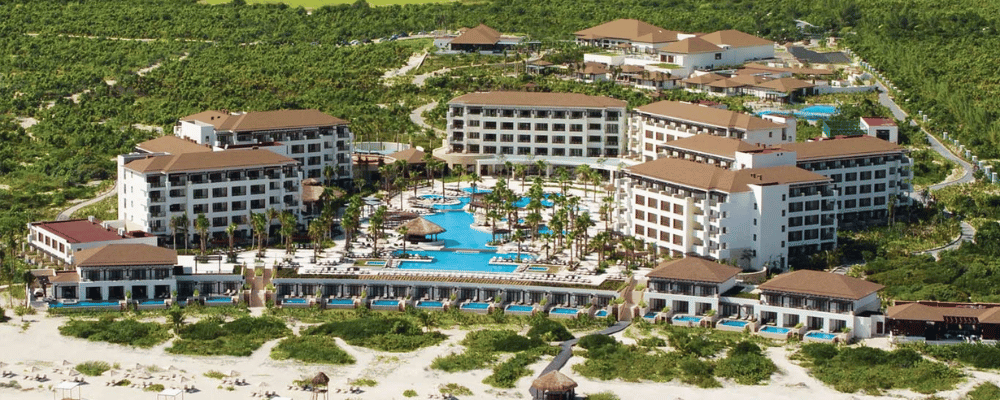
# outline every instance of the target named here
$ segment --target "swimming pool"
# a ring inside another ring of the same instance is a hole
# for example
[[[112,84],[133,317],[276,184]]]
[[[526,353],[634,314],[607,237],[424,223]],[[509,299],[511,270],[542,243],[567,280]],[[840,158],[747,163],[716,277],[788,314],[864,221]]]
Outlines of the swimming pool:
[[[429,221],[439,225],[447,231],[437,235],[437,238],[444,241],[444,246],[448,248],[477,249],[488,249],[486,244],[493,239],[493,235],[489,233],[470,228],[474,221],[473,215],[467,212],[443,212],[429,215],[424,217]]]
[[[468,303],[461,306],[462,309],[481,310],[485,310],[489,308],[490,304],[489,303],[481,302],[470,302],[472,303]]]
[[[417,302],[416,307],[425,308],[442,308],[444,304],[440,301],[421,301]]]
[[[608,316],[608,312],[605,310],[600,310],[595,313],[595,317],[606,317]]]
[[[307,300],[303,298],[285,298],[287,299],[283,299],[283,303],[290,304],[306,304]]]
[[[537,272],[548,272],[549,268],[547,267],[542,267],[532,266],[527,268],[528,271]]]
[[[373,307],[374,306],[381,306],[398,307],[400,301],[396,300],[376,300],[372,302]]]
[[[555,307],[557,308],[551,308],[550,313],[552,314],[575,315],[579,313],[579,309]]]
[[[511,305],[506,308],[506,310],[512,312],[529,313],[533,311],[533,307],[532,306],[524,305]]]
[[[334,305],[354,305],[354,300],[352,299],[334,298],[336,299],[329,299],[327,303],[327,304]]]
[[[682,315],[673,317],[673,321],[684,322],[693,323],[697,323],[701,321],[701,317],[692,316],[686,315]]]
[[[61,308],[84,307],[118,307],[119,303],[116,301],[81,301],[76,303],[58,303],[50,304],[50,308]]]
[[[835,105],[813,105],[811,106],[805,107],[800,110],[799,111],[805,114],[826,114],[830,115],[835,114],[839,111]]]
[[[835,115],[839,112],[836,106],[832,105],[813,105],[797,110],[787,110],[775,111],[771,110],[758,112],[757,115],[762,116],[772,114],[791,114],[799,118],[814,119],[828,118]]]
[[[162,299],[156,299],[152,300],[139,300],[139,304],[144,305],[160,305],[164,304],[164,300]]]
[[[385,261],[365,261],[365,265],[368,266],[385,266],[387,262]]]
[[[207,303],[232,303],[232,299],[228,297],[214,297],[212,298],[208,298],[204,301]],[[300,300],[304,300],[306,299],[302,299]]]
[[[747,327],[745,326],[749,325],[749,321],[729,320],[724,320],[726,321],[722,321],[718,324],[722,325],[740,328]]]
[[[790,332],[791,328],[771,326],[766,326],[762,328],[761,327],[760,332],[769,333],[782,334],[786,334]]]
[[[462,188],[462,190],[468,193],[476,194],[477,193],[492,193],[492,189],[486,189],[475,187],[476,188],[470,187],[465,187],[467,188]]]
[[[836,338],[836,334],[830,333],[813,331],[806,334],[805,337],[818,339],[830,341],[834,340]]]
[[[477,253],[448,251],[414,251],[409,253],[433,257],[433,261],[429,262],[403,261],[398,264],[398,269],[414,269],[473,272],[504,273],[512,273],[517,269],[517,264],[491,264],[490,260],[498,254],[489,250]],[[522,255],[522,262],[532,259],[527,255]]]

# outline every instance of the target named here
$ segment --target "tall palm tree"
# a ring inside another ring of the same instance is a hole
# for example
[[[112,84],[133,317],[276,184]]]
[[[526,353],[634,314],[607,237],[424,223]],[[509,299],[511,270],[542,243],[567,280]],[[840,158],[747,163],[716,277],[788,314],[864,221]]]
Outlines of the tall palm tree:
[[[334,170],[333,166],[328,165],[323,169],[323,174],[325,178],[325,186],[330,186],[332,181],[332,178],[334,174],[335,170]]]
[[[524,191],[525,181],[526,169],[527,171],[526,165],[521,164],[517,164],[514,168],[515,168],[515,175],[520,177],[521,179],[521,188],[522,192]]]
[[[311,221],[308,227],[308,233],[310,238],[313,242],[314,258],[313,256],[314,261],[318,260],[319,255],[322,249],[323,240],[325,239],[326,235],[329,231],[326,226],[326,222],[322,217]]]
[[[194,222],[195,228],[199,235],[201,255],[205,255],[206,251],[208,231],[210,227],[210,224],[206,216],[202,213],[200,213]]]
[[[401,234],[402,238],[402,254],[404,258],[406,255],[406,236],[408,233],[408,227],[404,226],[398,228],[398,232]]]
[[[234,258],[234,243],[235,233],[238,228],[238,224],[234,222],[229,224],[225,230],[228,238],[229,249],[228,252],[228,257],[232,262]]]
[[[513,235],[512,240],[516,241],[518,245],[518,249],[516,259],[517,263],[521,261],[521,254],[522,242],[527,238],[523,230],[516,230]]]
[[[180,232],[183,236],[181,242],[186,251],[187,234],[187,230],[189,223],[189,221],[186,213],[173,217],[170,221],[170,226],[173,233],[175,237],[174,249],[176,250],[177,246],[176,239],[176,235]]]
[[[297,220],[293,212],[289,210],[284,210],[280,215],[278,219],[280,223],[280,233],[284,241],[286,252],[286,254],[294,254],[293,245],[293,235],[295,231]]]
[[[267,210],[266,213],[267,226],[264,232],[264,238],[265,244],[268,244],[270,236],[270,230],[274,220],[280,217],[281,213],[277,209],[272,207]]]
[[[373,241],[373,255],[377,257],[378,255],[378,240],[381,236],[382,231],[384,227],[386,210],[386,206],[380,206],[373,214],[369,220],[369,233],[372,237]]]

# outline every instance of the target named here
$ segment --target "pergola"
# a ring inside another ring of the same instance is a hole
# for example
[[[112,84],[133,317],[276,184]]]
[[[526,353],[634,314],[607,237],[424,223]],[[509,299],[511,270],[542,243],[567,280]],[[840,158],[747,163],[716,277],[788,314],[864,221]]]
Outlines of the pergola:
[[[177,400],[179,395],[179,399],[183,400],[184,396],[184,391],[180,389],[169,388],[161,391],[157,394],[157,400],[165,399]]]
[[[78,400],[82,398],[80,391],[80,386],[83,385],[79,382],[74,382],[64,381],[53,387],[53,399],[72,400]],[[74,397],[74,390],[76,391],[76,395]]]

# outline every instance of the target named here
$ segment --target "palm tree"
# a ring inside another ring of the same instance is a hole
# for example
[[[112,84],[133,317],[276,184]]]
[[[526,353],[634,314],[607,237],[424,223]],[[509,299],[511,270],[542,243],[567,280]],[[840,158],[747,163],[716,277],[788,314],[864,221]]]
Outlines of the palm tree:
[[[380,206],[372,216],[369,221],[369,233],[373,239],[373,255],[377,257],[378,255],[378,240],[381,235],[382,230],[384,226],[386,210],[386,206]]]
[[[402,238],[402,254],[404,258],[406,254],[405,249],[406,251],[406,236],[408,233],[408,227],[403,226],[398,228],[398,232],[401,234]]]
[[[234,257],[234,241],[235,233],[238,228],[238,224],[234,222],[229,224],[225,230],[228,237],[229,248],[228,255],[231,261]]]
[[[597,202],[596,201],[597,189],[600,184],[603,180],[602,174],[596,170],[591,170],[590,174],[589,174],[588,178],[595,189],[593,193],[593,201]]]
[[[587,186],[589,182],[589,177],[592,170],[588,164],[583,164],[576,167],[575,171],[577,175],[579,180],[583,182],[585,191],[587,190]]]
[[[266,213],[267,226],[264,232],[264,240],[266,243],[269,242],[270,230],[271,225],[272,227],[272,221],[280,217],[280,213],[277,209],[272,207],[267,210]]]
[[[284,210],[278,218],[281,225],[280,229],[280,233],[284,241],[286,250],[286,254],[294,254],[293,245],[293,233],[294,235],[297,220],[294,214],[289,210]]]
[[[189,221],[186,213],[174,217],[170,219],[170,226],[173,233],[175,237],[174,249],[176,250],[177,246],[176,239],[176,235],[179,233],[183,234],[183,238],[181,241],[186,250],[187,234],[187,228],[189,224]]]
[[[329,231],[327,228],[326,222],[322,218],[311,220],[308,229],[308,233],[310,238],[313,242],[314,255],[313,260],[317,260],[321,251],[324,238]]]
[[[202,213],[200,213],[194,222],[195,228],[199,235],[201,255],[205,255],[207,244],[207,234],[210,227],[210,224],[206,216]]]
[[[334,170],[333,166],[328,165],[323,169],[323,174],[325,178],[325,186],[330,186],[332,181],[332,178],[334,174],[335,170]]]
[[[538,176],[541,176],[547,172],[547,162],[543,160],[538,160],[534,163],[538,169]]]
[[[257,258],[263,257],[264,251],[264,244],[268,227],[268,221],[265,213],[255,213],[251,211],[250,214],[250,222],[254,230],[255,235],[257,238]]]
[[[516,259],[517,263],[521,261],[521,252],[522,242],[526,239],[526,235],[525,235],[523,230],[516,230],[513,235],[512,240],[516,241],[518,245],[518,250]]]
[[[514,168],[515,168],[515,175],[520,177],[521,179],[521,188],[522,192],[524,191],[525,181],[525,177],[527,169],[525,165],[521,164],[517,164]]]

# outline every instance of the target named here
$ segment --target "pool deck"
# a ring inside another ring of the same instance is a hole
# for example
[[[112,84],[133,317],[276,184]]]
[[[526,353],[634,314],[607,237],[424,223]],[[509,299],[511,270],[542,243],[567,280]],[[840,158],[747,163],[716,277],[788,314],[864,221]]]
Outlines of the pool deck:
[[[715,328],[719,330],[725,331],[742,332],[749,326],[751,332],[755,332],[759,327],[759,322],[755,321],[732,319],[727,319],[722,319],[716,323]],[[731,326],[722,324],[726,321],[738,321],[745,322],[748,324],[743,327]]]

